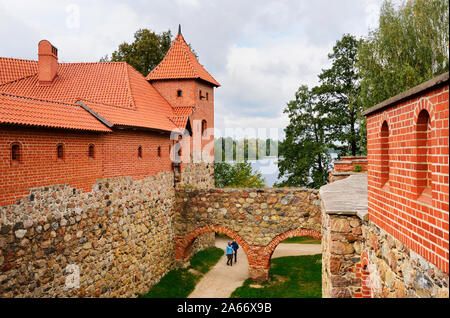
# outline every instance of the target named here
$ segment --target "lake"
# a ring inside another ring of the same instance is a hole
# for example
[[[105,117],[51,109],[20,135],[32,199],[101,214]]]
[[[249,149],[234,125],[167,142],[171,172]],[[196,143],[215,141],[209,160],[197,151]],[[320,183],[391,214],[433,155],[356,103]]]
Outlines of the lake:
[[[249,160],[249,163],[251,163],[253,169],[256,171],[260,172],[265,180],[266,185],[269,187],[273,187],[273,184],[277,182],[278,180],[278,175],[279,171],[277,161],[278,163],[278,158],[276,157],[266,157],[266,158],[259,160]]]

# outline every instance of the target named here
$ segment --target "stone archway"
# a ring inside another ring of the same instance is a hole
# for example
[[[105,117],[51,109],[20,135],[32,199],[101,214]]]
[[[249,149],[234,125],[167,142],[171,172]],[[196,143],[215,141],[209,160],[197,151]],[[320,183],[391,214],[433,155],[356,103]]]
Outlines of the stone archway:
[[[296,228],[285,232],[277,236],[266,246],[262,247],[258,258],[254,264],[254,277],[251,278],[256,281],[264,281],[269,278],[270,268],[270,264],[273,253],[278,245],[283,241],[289,238],[293,237],[308,236],[321,240],[322,236],[320,232],[314,230],[303,228]]]
[[[184,236],[175,236],[175,258],[177,261],[186,262],[190,254],[190,250],[196,238],[201,235],[212,232],[224,234],[236,240],[236,241],[246,254],[248,259],[249,258],[250,245],[236,232],[228,228],[223,226],[215,225],[210,226],[206,226],[200,227]],[[250,258],[248,260],[250,265]]]
[[[288,238],[298,236],[310,236],[321,240],[321,233],[317,231],[309,229],[301,228],[292,229],[277,236],[266,246],[250,245],[236,232],[226,227],[217,225],[200,227],[184,236],[177,236],[175,239],[175,258],[178,262],[185,263],[187,262],[190,254],[190,249],[197,236],[211,232],[222,233],[236,240],[243,249],[247,257],[249,268],[249,276],[255,281],[265,281],[269,279],[270,263],[272,255],[277,246],[283,241]]]

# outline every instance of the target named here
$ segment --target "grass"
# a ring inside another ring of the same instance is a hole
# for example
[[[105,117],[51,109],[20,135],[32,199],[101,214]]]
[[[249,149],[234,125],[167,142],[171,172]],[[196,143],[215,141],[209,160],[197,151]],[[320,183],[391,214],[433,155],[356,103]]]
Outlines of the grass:
[[[206,249],[195,254],[191,259],[190,263],[190,267],[204,274],[206,274],[218,261],[224,253],[222,249],[215,247],[210,248]]]
[[[321,298],[322,278],[321,265],[321,254],[316,255],[292,256],[272,259],[269,282],[265,282],[258,286],[251,279],[247,279],[242,286],[236,289],[231,296],[233,298]]]
[[[295,237],[289,238],[281,242],[282,243],[288,243],[305,244],[321,244],[321,240],[316,239],[308,236],[303,236],[301,237]]]
[[[140,295],[139,298],[187,298],[190,293],[194,290],[196,285],[203,275],[197,274],[193,271],[190,271],[190,269],[206,274],[219,260],[224,253],[222,249],[214,247],[211,247],[197,253],[191,258],[191,264],[188,268],[176,269],[171,271],[167,274],[144,295]]]

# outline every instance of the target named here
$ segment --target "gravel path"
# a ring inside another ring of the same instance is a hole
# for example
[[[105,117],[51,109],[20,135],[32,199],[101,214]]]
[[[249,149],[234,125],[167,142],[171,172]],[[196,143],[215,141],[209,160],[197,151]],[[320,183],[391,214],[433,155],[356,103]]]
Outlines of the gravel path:
[[[245,280],[249,277],[247,258],[241,247],[238,251],[238,263],[233,262],[233,266],[226,266],[226,255],[222,256],[218,263],[205,275],[201,279],[192,293],[187,298],[228,298],[235,289],[241,286]],[[287,256],[309,255],[321,253],[321,244],[280,244],[276,249],[272,257],[273,258]],[[220,238],[216,238],[216,246],[225,250],[227,240]]]

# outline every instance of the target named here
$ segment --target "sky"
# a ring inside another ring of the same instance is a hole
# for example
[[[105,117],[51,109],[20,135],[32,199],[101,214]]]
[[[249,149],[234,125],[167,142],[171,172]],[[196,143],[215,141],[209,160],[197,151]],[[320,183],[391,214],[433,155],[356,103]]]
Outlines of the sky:
[[[321,70],[330,66],[328,55],[336,42],[346,33],[359,37],[367,35],[370,29],[376,28],[382,0],[180,0],[136,0],[130,1],[108,0],[87,1],[45,0],[36,1],[12,0],[0,0],[0,56],[37,60],[37,45],[40,40],[47,39],[58,48],[59,62],[95,62],[107,54],[111,55],[122,42],[132,42],[134,33],[141,28],[147,28],[158,33],[169,30],[176,36],[180,23],[184,38],[194,49],[199,56],[199,61],[222,86],[215,90],[215,120],[216,136],[238,136],[244,130],[257,132],[257,136],[277,137],[282,138],[282,131],[289,121],[283,111],[287,102],[295,97],[295,93],[300,85],[314,86],[318,84],[317,77]]]

